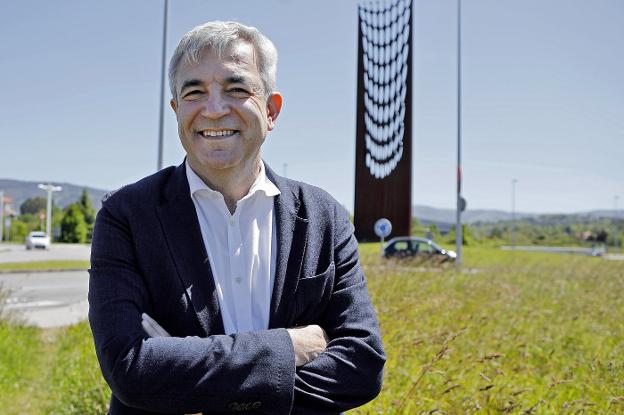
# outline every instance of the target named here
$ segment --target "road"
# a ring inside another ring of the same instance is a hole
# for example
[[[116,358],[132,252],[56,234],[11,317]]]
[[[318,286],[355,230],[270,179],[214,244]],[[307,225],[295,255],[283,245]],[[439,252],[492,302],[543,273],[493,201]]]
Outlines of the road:
[[[55,260],[84,260],[88,261],[90,256],[90,245],[82,244],[53,244],[49,250],[38,249],[26,250],[24,244],[18,244],[0,243],[0,263],[13,262],[25,262]]]
[[[42,327],[57,327],[72,324],[86,319],[88,311],[87,295],[88,291],[88,272],[84,271],[68,271],[0,274],[0,283],[3,288],[9,291],[9,297],[4,306],[5,310],[25,320],[26,324]]]

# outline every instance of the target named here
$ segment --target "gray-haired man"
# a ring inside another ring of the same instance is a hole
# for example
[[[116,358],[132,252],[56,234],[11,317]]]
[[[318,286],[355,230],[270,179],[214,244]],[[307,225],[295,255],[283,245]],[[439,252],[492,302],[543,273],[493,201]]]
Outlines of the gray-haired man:
[[[370,302],[347,212],[326,191],[276,175],[260,158],[260,149],[267,133],[273,129],[282,106],[282,97],[275,89],[277,53],[272,43],[256,29],[232,22],[208,22],[184,35],[170,63],[171,105],[176,114],[180,139],[187,154],[185,161],[125,187],[105,199],[95,225],[90,272],[90,322],[103,375],[113,391],[110,414],[188,413],[193,412],[216,413],[239,411],[272,414],[333,414],[366,403],[379,393],[385,359],[376,318]]]

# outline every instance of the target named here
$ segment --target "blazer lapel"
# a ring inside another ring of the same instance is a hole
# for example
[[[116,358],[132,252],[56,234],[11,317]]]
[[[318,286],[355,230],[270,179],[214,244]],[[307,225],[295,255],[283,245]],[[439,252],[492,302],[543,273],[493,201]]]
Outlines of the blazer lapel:
[[[179,276],[184,287],[188,298],[197,316],[200,325],[206,336],[224,333],[222,318],[220,311],[216,289],[193,202],[190,196],[188,181],[186,175],[184,163],[176,168],[164,191],[165,200],[157,209],[165,237]]]
[[[269,178],[279,189],[280,193],[275,199],[276,234],[277,240],[277,252],[275,276],[271,302],[269,328],[277,328],[288,327],[292,322],[294,292],[296,290],[307,243],[307,236],[308,220],[297,215],[300,201],[287,184],[265,164],[266,171]]]

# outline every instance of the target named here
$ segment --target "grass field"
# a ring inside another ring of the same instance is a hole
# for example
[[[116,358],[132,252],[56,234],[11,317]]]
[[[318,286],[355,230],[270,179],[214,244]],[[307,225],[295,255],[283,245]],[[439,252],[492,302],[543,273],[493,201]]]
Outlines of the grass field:
[[[363,263],[373,301],[378,311],[385,347],[388,355],[383,392],[375,401],[350,413],[357,414],[624,414],[624,263],[588,257],[504,251],[482,248],[465,248],[463,272],[458,272],[452,265],[413,261],[384,261],[379,257],[378,244],[361,245]],[[3,414],[103,414],[109,392],[100,377],[87,324],[49,331],[0,324],[0,406]]]
[[[504,251],[466,248],[464,272],[457,272],[453,267],[426,269],[423,264],[412,264],[421,270],[417,272],[405,262],[383,262],[375,246],[362,246],[363,261],[374,303],[377,307],[388,358],[384,387],[379,399],[354,413],[455,414],[473,413],[488,414],[508,413],[529,414],[624,413],[624,263],[589,257]]]
[[[36,271],[59,270],[84,270],[88,269],[90,265],[90,261],[74,260],[51,260],[47,261],[19,262],[14,262],[0,263],[0,273],[5,272],[17,272]]]

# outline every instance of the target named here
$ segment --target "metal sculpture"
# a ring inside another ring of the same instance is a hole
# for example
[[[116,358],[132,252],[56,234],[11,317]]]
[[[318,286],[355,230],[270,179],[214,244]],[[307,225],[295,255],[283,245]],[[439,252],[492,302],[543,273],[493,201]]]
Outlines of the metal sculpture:
[[[411,67],[412,45],[411,29],[412,25],[411,0],[398,0],[390,3],[385,1],[361,2],[358,8],[358,82],[356,148],[355,222],[356,236],[361,241],[376,239],[373,228],[375,221],[383,216],[392,222],[395,235],[409,235],[411,226],[411,148],[412,72]]]

